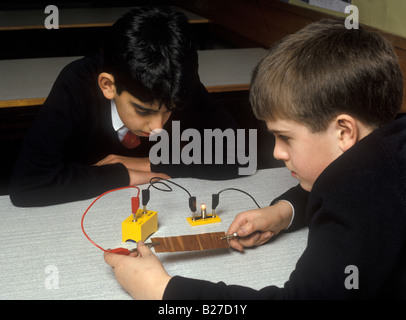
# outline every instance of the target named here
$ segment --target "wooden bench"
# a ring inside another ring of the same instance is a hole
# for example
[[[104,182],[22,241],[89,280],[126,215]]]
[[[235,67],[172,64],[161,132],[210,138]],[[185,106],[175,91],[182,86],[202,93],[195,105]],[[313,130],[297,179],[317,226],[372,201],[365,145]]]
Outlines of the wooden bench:
[[[46,5],[41,6],[37,3],[36,9],[26,10],[0,10],[0,43],[4,44],[0,53],[0,59],[19,59],[51,57],[82,56],[101,48],[111,25],[123,15],[135,7],[120,7],[116,3],[116,7],[87,7],[77,8],[58,6],[58,29],[46,29],[45,24],[46,19],[51,27],[56,24],[54,9],[45,13]],[[206,37],[209,27],[209,20],[201,16],[180,8],[174,7],[185,14],[196,35],[198,49],[206,49]]]
[[[0,60],[0,69],[2,73],[0,80],[0,108],[18,107],[38,105],[42,105],[48,95],[53,84],[57,76],[64,66],[81,57],[58,57],[54,58],[19,59],[11,60]],[[204,50],[198,52],[199,60],[199,72],[202,83],[205,85],[209,92],[226,92],[233,91],[248,90],[251,78],[251,71],[260,60],[266,53],[266,50],[261,48],[246,48],[241,49]]]
[[[103,27],[110,26],[125,13],[131,10],[133,7],[116,7],[98,8],[91,7],[87,8],[62,8],[58,10],[59,14],[59,28],[72,28],[95,27]],[[44,13],[45,7],[41,10],[37,9],[33,10],[8,10],[0,11],[0,31],[11,30],[45,29],[44,22],[46,18],[49,14]],[[196,24],[209,22],[209,20],[203,17],[180,8],[175,8],[179,11],[183,12],[188,18],[190,23]]]

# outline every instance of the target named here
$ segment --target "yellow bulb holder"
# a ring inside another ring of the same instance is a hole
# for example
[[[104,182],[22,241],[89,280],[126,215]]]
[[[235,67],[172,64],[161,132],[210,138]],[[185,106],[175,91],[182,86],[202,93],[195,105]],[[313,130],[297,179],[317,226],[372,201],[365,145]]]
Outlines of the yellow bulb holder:
[[[143,209],[138,209],[136,215],[136,221],[134,221],[134,215],[131,215],[122,222],[122,242],[125,242],[129,240],[137,241],[145,241],[149,236],[157,231],[158,227],[158,221],[157,212],[148,210],[146,210],[146,213],[143,213]]]
[[[197,217],[194,220],[193,217],[187,217],[187,222],[192,226],[197,226],[209,224],[214,223],[221,222],[221,219],[216,215],[213,216],[209,216],[205,218]]]

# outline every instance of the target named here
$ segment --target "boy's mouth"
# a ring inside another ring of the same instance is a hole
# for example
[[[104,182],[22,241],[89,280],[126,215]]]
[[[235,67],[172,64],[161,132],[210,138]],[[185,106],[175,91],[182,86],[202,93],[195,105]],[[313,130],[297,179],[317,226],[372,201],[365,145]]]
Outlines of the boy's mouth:
[[[297,173],[291,169],[290,168],[290,164],[289,166],[286,162],[285,164],[286,168],[291,172],[292,177],[296,178],[297,180],[298,178]]]
[[[139,131],[139,135],[145,137],[149,137],[150,135],[151,134],[143,131]]]

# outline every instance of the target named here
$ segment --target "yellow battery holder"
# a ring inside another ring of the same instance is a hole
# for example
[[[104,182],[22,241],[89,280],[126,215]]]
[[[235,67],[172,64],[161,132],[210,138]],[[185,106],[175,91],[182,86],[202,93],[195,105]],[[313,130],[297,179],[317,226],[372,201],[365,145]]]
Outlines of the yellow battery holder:
[[[145,214],[141,208],[137,210],[136,217],[136,221],[134,221],[134,215],[131,215],[122,222],[122,242],[126,242],[127,240],[140,241],[145,241],[149,236],[157,231],[158,227],[158,221],[157,212],[148,210],[147,209]]]

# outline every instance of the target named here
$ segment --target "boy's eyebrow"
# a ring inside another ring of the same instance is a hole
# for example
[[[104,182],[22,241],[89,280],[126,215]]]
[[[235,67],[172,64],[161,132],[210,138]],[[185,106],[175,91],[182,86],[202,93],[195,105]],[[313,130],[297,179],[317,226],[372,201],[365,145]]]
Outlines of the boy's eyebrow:
[[[285,134],[290,132],[287,130],[280,130],[268,129],[269,132],[276,134]]]
[[[153,112],[158,112],[158,110],[147,108],[140,105],[132,101],[130,103],[135,107],[139,109],[140,111]]]

